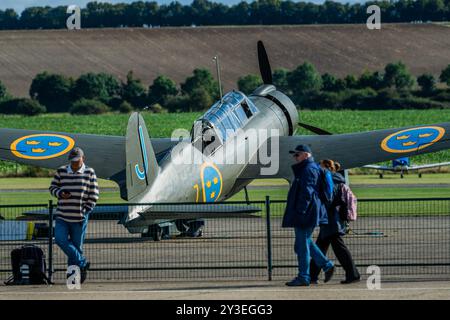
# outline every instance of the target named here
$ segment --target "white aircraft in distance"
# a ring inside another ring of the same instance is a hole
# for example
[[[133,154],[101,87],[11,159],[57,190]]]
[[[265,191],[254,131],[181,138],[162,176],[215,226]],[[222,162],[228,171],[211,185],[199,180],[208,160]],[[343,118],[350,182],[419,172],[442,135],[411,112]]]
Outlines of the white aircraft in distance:
[[[408,173],[410,171],[414,171],[422,169],[426,169],[438,167],[446,166],[450,165],[450,162],[436,163],[421,165],[416,166],[410,164],[410,160],[409,157],[403,157],[391,161],[391,166],[369,165],[362,166],[364,168],[368,168],[383,171],[400,172],[400,177],[402,178],[404,177],[404,173]],[[383,172],[379,172],[379,178],[382,179],[383,177]],[[422,173],[418,172],[419,179],[422,177]]]

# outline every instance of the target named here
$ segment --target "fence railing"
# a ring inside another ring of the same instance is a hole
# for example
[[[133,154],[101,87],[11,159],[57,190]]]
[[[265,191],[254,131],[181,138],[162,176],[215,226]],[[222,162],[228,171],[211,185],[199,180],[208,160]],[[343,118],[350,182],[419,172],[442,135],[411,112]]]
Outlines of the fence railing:
[[[162,241],[154,241],[148,228],[141,233],[131,233],[121,222],[128,210],[148,205],[136,204],[120,204],[98,205],[90,218],[83,252],[91,263],[88,280],[140,280],[268,279],[285,279],[296,275],[297,261],[293,250],[294,240],[293,230],[281,228],[281,223],[286,201],[271,201],[268,197],[265,201],[212,203],[205,204],[201,212],[206,212],[201,237],[194,237],[181,231],[191,221],[177,219],[177,223],[173,223],[178,216],[168,212],[176,210],[181,217],[188,212],[192,215],[193,204],[149,204],[159,217],[167,213],[166,218],[152,219],[151,212],[139,221],[138,227],[158,223],[162,232]],[[381,267],[383,279],[450,279],[450,198],[425,198],[421,199],[358,199],[358,220],[350,223],[349,232],[344,238],[362,275],[366,274],[366,266],[375,265]],[[0,206],[0,215],[5,219],[0,221],[0,279],[6,279],[11,273],[10,251],[24,244],[36,244],[45,251],[50,276],[56,281],[64,281],[66,277],[67,262],[64,254],[55,244],[53,238],[54,204],[44,205]],[[238,210],[250,206],[252,214],[244,215]],[[328,255],[339,265],[330,249]],[[342,270],[338,267],[337,276],[343,276]],[[126,226],[136,232],[136,226]],[[214,211],[220,218],[213,217]]]

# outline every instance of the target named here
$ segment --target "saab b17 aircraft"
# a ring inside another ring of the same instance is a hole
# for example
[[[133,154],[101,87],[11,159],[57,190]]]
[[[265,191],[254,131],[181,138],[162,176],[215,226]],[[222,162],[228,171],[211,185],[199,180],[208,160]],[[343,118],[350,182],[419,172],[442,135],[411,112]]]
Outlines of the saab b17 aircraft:
[[[418,165],[411,165],[411,161],[410,161],[409,157],[401,157],[392,161],[390,166],[374,165],[366,165],[362,167],[364,168],[375,169],[381,171],[390,171],[396,173],[400,172],[400,177],[403,178],[405,173],[412,171],[418,171],[422,169],[427,169],[441,167],[450,165],[450,162],[434,163],[430,164]],[[383,177],[383,173],[382,172],[378,173],[381,180]],[[417,172],[420,179],[422,176],[422,172]]]
[[[126,136],[111,136],[10,129],[0,129],[0,159],[53,169],[67,164],[67,154],[76,145],[85,151],[87,164],[95,169],[98,177],[115,181],[119,186],[122,199],[127,200],[129,204],[121,222],[130,232],[146,234],[153,232],[152,236],[158,240],[161,228],[165,223],[181,219],[192,219],[239,216],[259,211],[251,206],[203,205],[210,203],[224,201],[243,189],[254,179],[281,178],[291,181],[293,176],[291,167],[295,161],[288,151],[300,144],[306,144],[310,146],[317,161],[321,159],[332,159],[341,163],[343,170],[408,156],[440,151],[450,148],[450,122],[364,132],[330,135],[324,130],[305,124],[300,125],[320,135],[294,135],[298,126],[299,111],[289,97],[273,85],[271,67],[263,44],[260,40],[257,47],[260,72],[264,83],[248,96],[238,91],[228,92],[202,116],[194,122],[190,137],[181,139],[161,138],[150,138],[142,116],[134,112],[129,119]]]

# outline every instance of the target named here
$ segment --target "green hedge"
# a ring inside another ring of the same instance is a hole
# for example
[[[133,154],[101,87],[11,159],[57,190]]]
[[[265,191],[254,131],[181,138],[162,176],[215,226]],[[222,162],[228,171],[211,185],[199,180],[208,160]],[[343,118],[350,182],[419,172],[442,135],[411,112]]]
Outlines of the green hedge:
[[[88,99],[80,99],[74,103],[72,108],[70,109],[70,113],[74,115],[83,115],[102,114],[107,112],[111,109],[105,104],[100,101],[96,100]]]
[[[0,102],[0,113],[7,114],[19,114],[23,115],[32,116],[47,112],[46,111],[46,107],[41,105],[38,101],[32,99],[24,98],[14,98]]]

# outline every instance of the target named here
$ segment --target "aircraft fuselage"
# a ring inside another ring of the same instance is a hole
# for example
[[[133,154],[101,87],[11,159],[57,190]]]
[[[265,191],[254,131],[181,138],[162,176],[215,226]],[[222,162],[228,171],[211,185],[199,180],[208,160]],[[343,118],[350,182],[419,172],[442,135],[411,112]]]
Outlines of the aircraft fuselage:
[[[131,206],[130,211],[126,225],[130,232],[141,232],[141,227],[160,222],[155,220],[142,221],[141,213],[151,209],[151,203],[217,202],[226,200],[238,192],[253,179],[247,179],[238,183],[239,176],[251,160],[256,158],[268,139],[277,136],[285,136],[294,134],[298,120],[297,109],[290,99],[282,93],[274,90],[263,96],[256,91],[247,98],[260,110],[241,128],[223,143],[216,144],[214,148],[206,152],[193,142],[183,141],[173,148],[170,153],[160,162],[160,170],[154,183],[146,192],[133,199],[133,203],[142,203],[147,205]],[[258,92],[265,94],[264,89],[267,90],[267,85]],[[270,150],[264,150],[264,156],[270,154]]]

